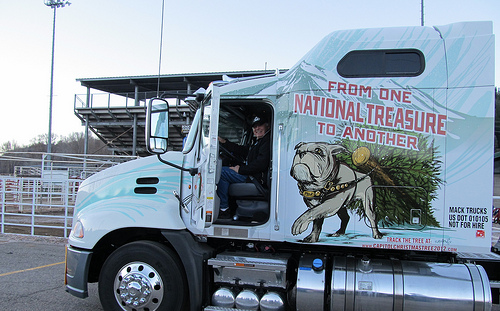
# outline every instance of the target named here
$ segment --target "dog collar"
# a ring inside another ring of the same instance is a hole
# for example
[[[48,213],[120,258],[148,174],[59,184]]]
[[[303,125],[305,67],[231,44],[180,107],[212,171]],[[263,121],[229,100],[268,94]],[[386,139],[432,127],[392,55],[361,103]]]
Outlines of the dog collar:
[[[299,191],[300,195],[301,195],[306,198],[315,198],[320,197],[324,195],[329,192],[339,192],[347,190],[350,186],[353,186],[356,182],[357,181],[353,181],[349,183],[335,184],[334,182],[330,181],[320,190],[312,191],[305,190],[303,191]]]
[[[356,179],[346,183],[342,183],[338,184],[331,181],[327,182],[323,188],[319,190],[313,190],[315,191],[307,190],[299,190],[299,194],[305,198],[311,199],[314,198],[322,198],[326,195],[330,194],[331,195],[336,195],[336,194],[347,190],[355,186],[359,182],[369,176],[373,172],[373,168],[370,172]]]

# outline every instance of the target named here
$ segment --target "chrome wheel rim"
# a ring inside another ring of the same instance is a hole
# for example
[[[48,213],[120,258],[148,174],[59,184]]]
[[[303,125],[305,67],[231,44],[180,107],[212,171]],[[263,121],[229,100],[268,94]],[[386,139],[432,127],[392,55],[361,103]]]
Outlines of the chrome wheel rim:
[[[158,272],[151,265],[141,262],[132,262],[122,267],[117,274],[114,283],[114,291],[116,300],[123,310],[128,311],[152,311],[157,309],[160,305],[163,299],[163,282]]]

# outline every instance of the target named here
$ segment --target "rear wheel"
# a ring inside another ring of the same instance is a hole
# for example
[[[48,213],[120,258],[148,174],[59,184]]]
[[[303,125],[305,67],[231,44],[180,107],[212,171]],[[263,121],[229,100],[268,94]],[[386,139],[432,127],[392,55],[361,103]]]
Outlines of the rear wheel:
[[[101,303],[105,310],[145,311],[162,310],[183,310],[183,306],[186,296],[186,283],[182,268],[175,253],[161,244],[148,241],[139,241],[122,246],[108,257],[102,268],[99,279],[99,295]]]

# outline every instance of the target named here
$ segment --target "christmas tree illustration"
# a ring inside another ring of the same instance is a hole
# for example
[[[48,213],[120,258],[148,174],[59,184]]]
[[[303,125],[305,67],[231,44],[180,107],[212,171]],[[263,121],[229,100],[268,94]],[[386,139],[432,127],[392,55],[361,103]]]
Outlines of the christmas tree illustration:
[[[337,155],[338,159],[354,169],[370,176],[373,182],[374,202],[379,227],[388,227],[405,226],[419,229],[428,226],[440,227],[439,223],[434,216],[431,201],[436,198],[438,189],[442,181],[439,177],[441,165],[434,142],[422,135],[416,135],[418,142],[418,150],[398,148],[384,145],[353,140],[346,138],[334,142],[343,146],[348,151]],[[355,201],[349,208],[357,213],[360,217],[364,216],[360,201]]]

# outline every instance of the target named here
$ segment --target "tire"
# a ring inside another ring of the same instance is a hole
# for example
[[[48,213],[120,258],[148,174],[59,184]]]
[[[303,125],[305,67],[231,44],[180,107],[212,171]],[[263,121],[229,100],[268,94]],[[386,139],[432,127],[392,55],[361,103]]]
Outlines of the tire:
[[[184,310],[184,304],[187,299],[186,280],[183,273],[183,269],[176,254],[171,250],[159,243],[147,241],[140,241],[127,244],[119,248],[108,257],[101,270],[98,287],[99,297],[104,310],[117,311],[149,311],[160,310],[179,311]]]

